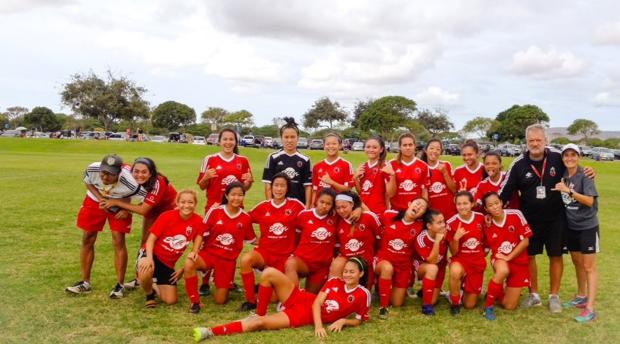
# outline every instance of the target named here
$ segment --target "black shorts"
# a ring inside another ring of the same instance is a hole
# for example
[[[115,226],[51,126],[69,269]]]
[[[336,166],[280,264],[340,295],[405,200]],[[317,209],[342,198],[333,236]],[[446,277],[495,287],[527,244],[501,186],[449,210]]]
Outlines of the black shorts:
[[[153,254],[154,268],[153,279],[157,285],[171,285],[176,286],[178,282],[171,282],[170,280],[173,275],[175,271],[174,269],[167,266],[160,261],[155,254]],[[141,258],[146,257],[146,250],[141,250]]]
[[[557,218],[551,221],[539,222],[541,223],[530,222],[530,226],[532,230],[533,234],[529,239],[529,245],[527,249],[528,255],[532,256],[543,254],[543,247],[549,257],[558,257],[567,252],[565,234],[567,230],[567,224],[565,216],[558,216]]]
[[[583,254],[592,254],[600,252],[599,241],[599,226],[586,230],[575,230],[567,229],[567,242],[568,250],[572,252],[580,252]]]

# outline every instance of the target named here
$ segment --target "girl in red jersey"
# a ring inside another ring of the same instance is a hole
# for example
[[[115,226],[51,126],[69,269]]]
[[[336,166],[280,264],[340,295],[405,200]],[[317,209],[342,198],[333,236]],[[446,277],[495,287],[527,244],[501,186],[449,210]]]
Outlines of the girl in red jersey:
[[[221,200],[227,185],[235,181],[241,181],[246,191],[252,186],[253,179],[249,162],[247,158],[239,155],[238,147],[237,134],[234,130],[227,128],[220,131],[218,140],[220,148],[220,152],[216,154],[210,155],[204,158],[197,180],[197,183],[201,190],[206,190],[206,196],[207,200],[205,208],[205,215],[211,207],[218,206]]]
[[[482,198],[489,192],[499,192],[502,183],[505,179],[506,175],[502,170],[502,161],[501,156],[498,152],[490,151],[484,155],[483,162],[485,171],[488,176],[478,184],[474,197],[476,204],[482,212],[484,209],[482,203]],[[513,196],[505,207],[512,209],[519,209],[519,201],[518,194],[516,191]]]
[[[364,150],[368,160],[363,164],[359,166],[354,175],[355,186],[363,204],[375,214],[382,214],[388,209],[389,199],[387,197],[387,184],[394,173],[390,164],[386,164],[385,160],[387,155],[386,145],[383,139],[379,135],[368,139],[365,143]]]
[[[476,307],[477,299],[482,290],[485,269],[487,264],[486,259],[484,231],[485,219],[483,214],[472,211],[474,204],[474,197],[467,191],[459,191],[455,196],[455,201],[458,213],[447,221],[447,230],[446,238],[450,246],[451,257],[449,266],[450,276],[449,283],[451,307],[451,314],[456,315],[460,313],[461,295],[461,286],[463,291],[462,304],[467,310]]]
[[[196,274],[196,270],[204,271],[214,269],[214,282],[216,289],[214,295],[214,302],[218,304],[226,303],[228,299],[229,288],[233,280],[237,259],[243,247],[244,242],[253,242],[255,238],[251,217],[241,208],[245,194],[245,187],[241,182],[235,181],[227,185],[222,201],[222,205],[211,209],[203,219],[206,226],[204,234],[204,244],[197,257],[188,257],[185,262],[184,269],[186,291],[191,303],[190,313],[196,313],[200,311],[200,297],[198,291],[198,282]]]
[[[332,332],[340,332],[344,326],[354,327],[369,319],[369,310],[371,298],[370,293],[363,285],[367,269],[366,262],[359,258],[353,257],[348,259],[344,269],[342,278],[331,278],[320,291],[317,295],[300,289],[289,279],[277,269],[268,268],[262,273],[259,289],[259,298],[257,312],[258,317],[249,317],[243,320],[209,328],[197,328],[193,330],[194,338],[197,342],[210,337],[263,330],[275,330],[285,328],[292,328],[314,324],[316,337],[327,337],[327,332],[323,325],[324,321],[332,324],[326,329]],[[284,307],[283,311],[266,316],[267,305],[271,296],[274,291]]]
[[[324,188],[332,188],[337,192],[349,191],[354,186],[353,177],[353,172],[352,165],[347,161],[339,157],[339,151],[342,145],[342,138],[336,133],[330,133],[325,136],[324,143],[324,149],[327,157],[313,167],[312,172],[313,204],[316,205],[317,198],[320,192]]]
[[[375,241],[379,234],[380,226],[379,220],[375,214],[367,211],[363,213],[358,221],[352,221],[348,220],[354,209],[361,207],[361,201],[359,196],[352,192],[344,192],[336,195],[336,212],[340,217],[337,222],[337,245],[339,250],[339,254],[332,262],[330,268],[330,277],[341,277],[347,259],[356,256],[362,258],[367,262],[373,262],[375,251]],[[371,289],[374,282],[374,271],[370,270],[367,275],[367,288]]]
[[[418,278],[422,281],[422,291],[423,295],[422,312],[425,315],[435,315],[433,306],[437,301],[445,276],[447,261],[448,242],[444,239],[446,232],[446,225],[443,215],[438,211],[430,208],[424,215],[424,230],[417,237],[415,243],[415,248],[417,271]]]
[[[295,227],[298,214],[305,209],[305,205],[296,199],[287,197],[290,186],[290,180],[286,173],[280,172],[271,179],[271,189],[272,196],[270,200],[265,200],[254,207],[249,213],[254,223],[258,223],[260,227],[260,238],[257,247],[243,255],[240,260],[240,272],[245,292],[246,301],[240,306],[239,311],[248,311],[256,308],[255,279],[253,269],[263,269],[268,266],[273,267],[284,273],[285,262],[295,249],[296,239]]]
[[[403,211],[408,209],[409,203],[413,200],[420,197],[428,200],[428,188],[430,185],[430,181],[428,165],[415,157],[416,149],[416,143],[415,136],[410,133],[404,133],[399,138],[399,152],[396,159],[389,162],[395,175],[391,176],[387,189],[387,194],[390,198],[391,208],[397,211]]]
[[[158,295],[165,304],[174,304],[177,300],[176,286],[179,275],[175,273],[174,265],[182,255],[189,243],[193,241],[193,247],[187,258],[195,260],[202,241],[202,234],[204,227],[201,217],[195,213],[197,202],[196,193],[192,190],[186,189],[178,193],[176,197],[176,209],[164,212],[155,222],[151,228],[146,242],[143,246],[144,251],[138,261],[138,278],[146,296],[145,307],[151,308],[156,306],[155,295],[152,285],[153,277],[157,277]]]
[[[445,219],[449,219],[456,214],[456,209],[454,203],[454,194],[456,191],[456,186],[452,178],[452,167],[450,162],[438,160],[443,152],[443,148],[441,140],[437,139],[430,139],[427,143],[420,159],[429,165],[430,175],[430,185],[428,193],[429,207],[437,210],[443,214]]]
[[[391,299],[391,304],[399,308],[404,302],[407,288],[412,280],[413,272],[412,262],[416,238],[423,228],[423,223],[419,220],[427,210],[428,202],[421,197],[409,203],[407,210],[398,212],[393,210],[386,211],[381,217],[383,228],[381,235],[380,247],[377,254],[377,261],[374,272],[380,277],[378,283],[380,303],[379,319],[388,319],[388,308]]]
[[[453,179],[459,190],[465,190],[470,192],[475,195],[477,184],[486,177],[486,173],[481,162],[479,162],[479,148],[476,142],[472,140],[468,140],[461,146],[461,154],[464,164],[456,168],[453,173]]]
[[[487,320],[496,320],[493,304],[499,300],[505,309],[514,310],[517,306],[522,288],[530,286],[530,275],[528,265],[529,258],[526,249],[529,243],[532,232],[522,213],[518,210],[503,209],[503,204],[497,193],[491,192],[484,196],[483,200],[486,210],[492,216],[492,220],[484,235],[491,250],[491,262],[494,271],[493,278],[489,281],[484,309],[484,315]],[[506,287],[504,292],[504,282]]]
[[[336,219],[333,215],[333,211],[336,194],[331,188],[325,188],[319,193],[316,207],[312,209],[300,212],[297,219],[297,230],[300,234],[299,243],[292,256],[287,259],[285,266],[285,274],[298,286],[300,277],[307,277],[306,282],[306,289],[314,293],[318,292],[328,276],[329,272],[329,268],[333,258],[336,240]]]
[[[176,205],[175,201],[177,193],[175,189],[169,181],[167,177],[159,172],[153,160],[145,157],[141,157],[136,159],[131,169],[132,176],[145,190],[147,194],[143,202],[138,205],[111,199],[106,199],[100,202],[100,206],[106,209],[114,207],[118,207],[143,216],[142,235],[140,245],[141,248],[137,254],[138,258],[142,255],[143,251],[142,247],[146,241],[151,227],[156,220],[163,212],[174,209]],[[128,290],[134,289],[139,286],[138,279],[133,280],[123,285]]]

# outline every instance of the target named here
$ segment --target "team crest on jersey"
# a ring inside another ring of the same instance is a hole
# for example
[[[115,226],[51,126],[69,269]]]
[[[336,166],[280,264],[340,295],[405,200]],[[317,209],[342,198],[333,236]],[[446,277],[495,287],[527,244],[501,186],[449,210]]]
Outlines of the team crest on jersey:
[[[169,245],[172,249],[176,250],[180,250],[184,249],[187,245],[188,243],[185,236],[180,234],[179,234],[172,237],[166,237],[164,240],[165,243]]]
[[[368,192],[373,186],[372,182],[370,180],[365,180],[362,186],[362,189],[364,192]]]
[[[244,226],[243,225],[240,221],[239,224],[238,222],[236,226],[239,230],[240,229]]]
[[[295,171],[295,169],[291,167],[285,168],[282,172],[286,174],[291,180],[294,180],[299,174],[299,173]]]
[[[236,168],[237,170],[241,170],[242,166],[239,162],[237,165],[236,163]]]
[[[237,178],[233,175],[229,175],[222,179],[221,184],[224,185],[228,185],[232,183],[233,182],[237,181]]]
[[[288,230],[288,228],[282,224],[278,222],[279,223],[274,223],[274,224],[270,226],[269,231],[270,232],[274,234],[279,236],[281,235]]]
[[[509,254],[512,252],[513,246],[509,241],[505,241],[503,242],[502,242],[498,249],[499,252],[503,254]]]
[[[411,229],[410,231],[410,235],[415,237],[416,235],[417,234],[415,229]]]
[[[354,295],[348,295],[347,300],[349,303],[353,303],[355,300],[355,299]]]
[[[327,228],[321,227],[312,232],[311,237],[315,238],[322,241],[326,240],[327,238],[331,236],[331,233],[326,229]]]
[[[379,170],[379,169],[375,167],[375,168],[372,169],[372,172],[375,174],[377,174]]]
[[[186,236],[190,236],[192,232],[192,230],[193,230],[191,226],[187,226],[186,229]]]
[[[439,182],[436,182],[432,184],[430,188],[430,191],[434,193],[440,193],[445,189],[445,185],[443,183]]]
[[[415,171],[416,174],[421,174],[421,169],[420,168],[416,168]]]
[[[339,309],[339,305],[337,301],[333,300],[325,300],[326,311],[329,313],[340,310]]]
[[[301,168],[303,166],[303,162],[302,161],[298,161],[296,165],[297,165],[298,168]]]
[[[525,178],[530,179],[532,177],[532,173],[531,172],[527,172],[525,176]]]
[[[550,175],[551,177],[555,177],[556,175],[556,171],[554,167],[551,167],[550,170]]]
[[[363,245],[363,243],[355,239],[351,239],[345,244],[345,248],[350,251],[353,252],[357,252]]]
[[[335,173],[339,173],[340,172],[340,168],[339,167],[335,167],[334,170]]]
[[[482,225],[481,224],[477,224],[477,228],[480,230],[482,230]]]
[[[235,241],[232,235],[228,233],[224,233],[217,236],[216,239],[218,241],[223,245],[227,246],[232,245]]]
[[[285,215],[290,216],[292,214],[292,210],[290,209],[286,209],[285,211]]]
[[[388,245],[397,251],[401,251],[403,249],[407,247],[403,240],[399,239],[393,239],[388,242]]]
[[[413,190],[416,185],[414,182],[408,179],[404,181],[399,185],[399,188],[405,190],[403,191],[409,192]]]
[[[470,238],[464,242],[463,245],[465,247],[471,250],[475,249],[479,244],[478,240],[475,238]]]
[[[366,228],[365,224],[361,224],[357,227],[362,231],[364,231]]]
[[[508,227],[508,231],[511,232],[515,232],[515,227],[512,225],[511,225]]]

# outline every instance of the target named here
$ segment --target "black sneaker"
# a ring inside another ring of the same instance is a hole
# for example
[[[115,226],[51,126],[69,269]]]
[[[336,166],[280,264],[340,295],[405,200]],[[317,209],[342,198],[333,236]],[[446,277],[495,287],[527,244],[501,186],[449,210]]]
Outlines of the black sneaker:
[[[385,307],[381,307],[379,311],[379,319],[384,320],[386,320],[388,318],[389,312],[388,308]]]
[[[234,282],[233,282],[229,288],[229,291],[232,292],[243,293],[244,291],[244,289],[240,286]]]
[[[206,284],[202,284],[199,289],[199,292],[200,296],[208,296],[210,293],[210,285]]]
[[[117,282],[116,284],[111,291],[109,295],[110,298],[115,299],[119,299],[123,297],[125,292],[125,290],[124,286]]]
[[[145,296],[145,307],[148,308],[154,308],[158,305],[157,304],[155,297],[155,293],[154,291],[150,294]]]
[[[416,294],[417,297],[421,299],[422,297],[423,299],[423,290],[421,289],[419,289]]]
[[[80,281],[71,286],[67,287],[66,286],[65,291],[71,294],[75,294],[77,295],[82,294],[89,293],[93,290],[89,282],[84,281]]]
[[[194,314],[198,314],[200,311],[201,307],[199,303],[194,303],[190,305],[189,313]]]
[[[451,315],[455,316],[460,314],[461,305],[451,305],[450,310]]]
[[[246,301],[241,304],[241,306],[236,310],[239,312],[247,312],[256,309],[257,305],[255,303],[251,303],[247,301]]]

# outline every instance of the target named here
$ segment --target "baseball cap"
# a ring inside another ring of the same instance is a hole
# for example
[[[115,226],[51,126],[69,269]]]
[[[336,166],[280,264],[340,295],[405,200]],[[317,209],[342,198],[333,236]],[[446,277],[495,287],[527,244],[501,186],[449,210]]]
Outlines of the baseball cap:
[[[580,148],[577,145],[573,143],[569,143],[569,144],[564,145],[561,151],[563,155],[567,150],[574,150],[578,155],[582,155],[581,154]]]
[[[120,172],[122,167],[123,161],[121,157],[115,154],[112,154],[105,156],[101,162],[100,166],[100,170],[103,171],[107,172],[111,174],[118,175]]]

